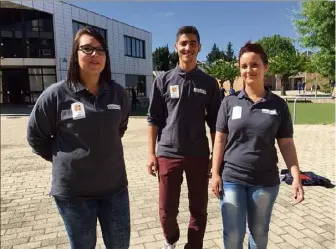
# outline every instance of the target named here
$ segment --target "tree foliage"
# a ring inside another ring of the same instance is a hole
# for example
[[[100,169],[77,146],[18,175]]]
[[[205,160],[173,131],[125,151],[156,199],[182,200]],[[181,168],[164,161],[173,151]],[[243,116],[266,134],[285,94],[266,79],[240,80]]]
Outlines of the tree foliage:
[[[177,52],[175,51],[171,53],[170,52],[169,59],[169,65],[170,69],[175,68],[179,61],[179,57]]]
[[[165,46],[156,48],[152,55],[153,65],[153,70],[160,71],[168,71],[169,69],[169,50],[168,45]]]
[[[208,64],[210,65],[216,61],[222,59],[226,58],[225,57],[225,56],[224,52],[220,50],[218,46],[217,46],[215,42],[211,50],[206,57],[207,61]]]
[[[317,49],[318,51],[312,56],[312,62],[316,71],[322,75],[331,79],[334,79],[335,75],[335,1],[305,1],[301,3],[301,10],[298,12],[294,12],[295,16],[293,23],[296,28],[297,33],[300,35],[299,41],[301,46],[312,49]]]
[[[153,65],[153,70],[158,71],[167,71],[173,68],[175,68],[179,60],[178,53],[174,51],[175,52],[170,53],[169,50],[168,45],[165,46],[156,48],[156,50],[152,53]]]
[[[222,59],[216,61],[210,65],[205,65],[205,68],[204,66],[206,72],[222,82],[229,81],[230,81],[230,86],[233,87],[233,83],[234,81],[239,75],[240,74],[239,69],[235,62],[231,62],[225,61]]]
[[[233,62],[237,60],[236,56],[235,56],[233,48],[233,45],[230,41],[227,45],[227,48],[225,52],[224,53],[224,60],[229,62]]]
[[[267,75],[276,75],[280,77],[281,81],[281,94],[285,96],[285,87],[288,80],[289,76],[293,76],[301,72],[305,71],[305,67],[307,66],[307,57],[296,50],[292,39],[288,37],[283,37],[277,34],[270,37],[264,37],[256,42],[261,44],[265,51],[268,56],[269,62],[269,66],[268,70]]]

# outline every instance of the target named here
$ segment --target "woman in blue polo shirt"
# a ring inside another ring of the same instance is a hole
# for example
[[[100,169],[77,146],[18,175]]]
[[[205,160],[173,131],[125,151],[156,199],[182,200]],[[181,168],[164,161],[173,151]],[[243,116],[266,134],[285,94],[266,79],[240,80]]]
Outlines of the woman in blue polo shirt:
[[[226,249],[242,249],[246,228],[246,219],[248,224],[249,234],[249,249],[267,249],[269,227],[273,206],[279,191],[280,182],[277,164],[278,162],[275,140],[277,140],[280,150],[286,164],[294,178],[292,185],[294,204],[304,201],[304,193],[299,175],[300,173],[293,137],[293,128],[290,114],[286,103],[283,99],[264,88],[264,75],[268,67],[267,55],[259,44],[248,43],[241,48],[239,55],[239,62],[240,72],[244,82],[244,88],[240,91],[225,98],[222,103],[217,117],[216,134],[213,154],[212,179],[212,191],[221,201],[221,208],[224,230],[224,245]]]

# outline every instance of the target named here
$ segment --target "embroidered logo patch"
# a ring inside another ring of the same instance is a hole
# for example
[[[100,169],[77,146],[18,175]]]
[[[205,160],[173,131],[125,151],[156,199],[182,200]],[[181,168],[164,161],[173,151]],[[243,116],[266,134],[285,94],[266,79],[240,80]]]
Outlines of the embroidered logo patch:
[[[108,104],[107,107],[109,109],[121,110],[121,109],[120,105],[114,104]]]
[[[201,93],[202,94],[206,94],[207,92],[205,90],[197,88],[194,88],[194,92]]]

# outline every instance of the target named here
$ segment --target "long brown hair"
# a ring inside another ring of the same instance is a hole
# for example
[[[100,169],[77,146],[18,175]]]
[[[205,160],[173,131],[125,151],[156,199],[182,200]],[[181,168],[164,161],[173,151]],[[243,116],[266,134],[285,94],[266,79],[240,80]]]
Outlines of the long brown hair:
[[[105,50],[106,58],[105,66],[100,75],[100,79],[102,79],[107,82],[110,82],[112,79],[112,75],[110,65],[110,59],[107,47],[107,45],[104,39],[99,32],[98,32],[92,28],[88,27],[84,27],[84,28],[78,30],[75,37],[73,41],[72,50],[69,66],[67,73],[67,80],[66,78],[67,84],[72,83],[76,84],[80,82],[79,64],[78,61],[78,54],[77,52],[79,48],[79,40],[81,36],[85,34],[94,37],[101,45],[104,49]]]

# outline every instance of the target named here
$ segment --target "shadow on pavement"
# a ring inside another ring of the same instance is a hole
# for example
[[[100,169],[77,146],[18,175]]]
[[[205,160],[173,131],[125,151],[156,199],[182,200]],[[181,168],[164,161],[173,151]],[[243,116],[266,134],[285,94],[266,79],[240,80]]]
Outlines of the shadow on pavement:
[[[0,112],[1,116],[29,116],[33,108],[33,106],[31,105],[15,105],[9,106],[1,105],[0,108]]]

